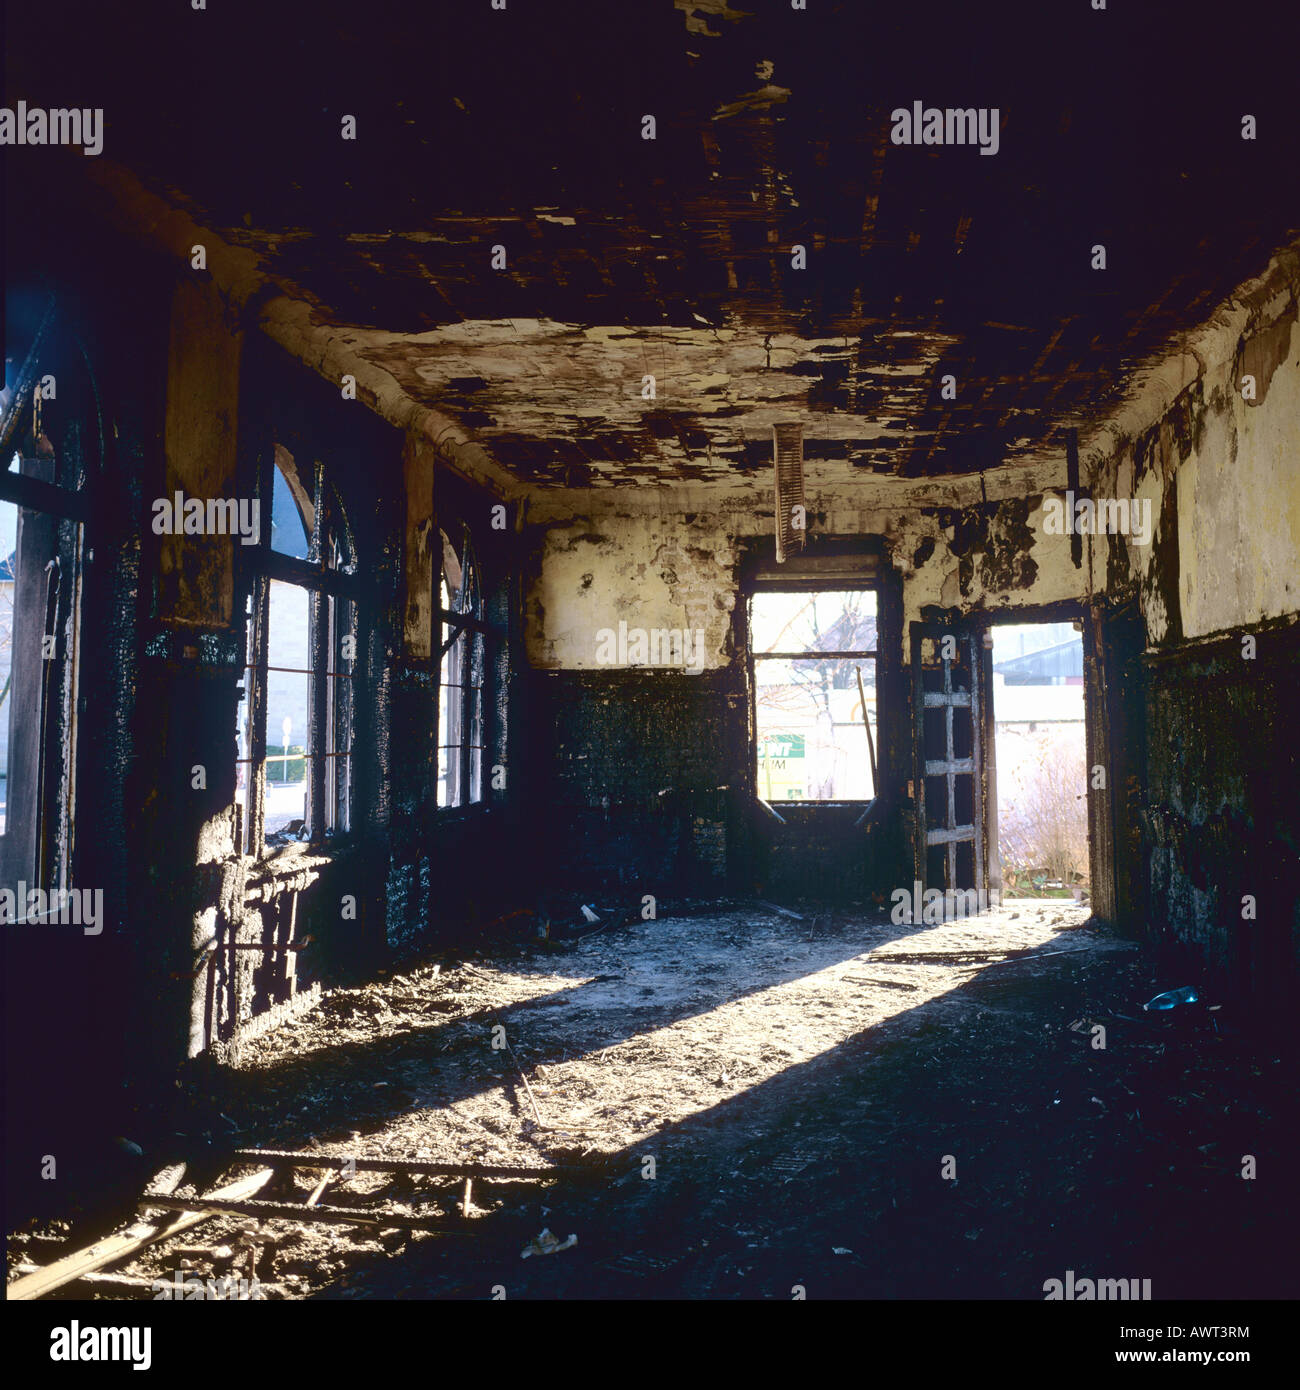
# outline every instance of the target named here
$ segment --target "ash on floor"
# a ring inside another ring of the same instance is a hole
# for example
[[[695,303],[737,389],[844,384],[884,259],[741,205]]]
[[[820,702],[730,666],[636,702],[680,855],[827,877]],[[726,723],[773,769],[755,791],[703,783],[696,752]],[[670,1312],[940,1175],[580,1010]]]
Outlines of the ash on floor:
[[[1167,1018],[1143,1014],[1140,1003],[1162,986],[1139,948],[1094,926],[1074,903],[1021,900],[980,916],[933,926],[896,926],[877,917],[809,911],[799,918],[754,905],[624,926],[560,946],[501,946],[472,958],[429,960],[365,988],[332,991],[313,1013],[249,1044],[222,1105],[243,1144],[346,1156],[566,1167],[561,1179],[477,1182],[469,1196],[455,1179],[364,1172],[337,1180],[323,1200],[334,1205],[392,1205],[446,1219],[447,1235],[218,1217],[185,1237],[151,1247],[128,1268],[143,1280],[242,1270],[280,1297],[467,1298],[824,1297],[1041,1299],[1051,1278],[1151,1278],[1154,1298],[1280,1296],[1297,1293],[1286,1157],[1297,1119],[1280,1060],[1249,1043],[1212,1009]],[[313,1182],[303,1173],[288,1200],[304,1199]]]

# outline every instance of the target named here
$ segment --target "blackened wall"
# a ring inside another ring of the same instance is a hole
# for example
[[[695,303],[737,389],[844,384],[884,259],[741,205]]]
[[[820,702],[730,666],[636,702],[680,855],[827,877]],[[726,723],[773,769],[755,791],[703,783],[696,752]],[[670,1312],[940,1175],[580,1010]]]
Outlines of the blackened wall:
[[[7,1202],[21,1193],[28,1209],[65,1202],[68,1194],[110,1180],[122,1152],[110,1145],[133,1101],[126,1082],[136,1067],[158,1072],[150,1004],[161,969],[157,940],[150,937],[156,905],[144,895],[138,852],[140,807],[130,799],[131,769],[156,751],[156,729],[140,734],[136,659],[140,638],[139,596],[141,478],[160,448],[167,347],[168,298],[165,286],[147,276],[146,259],[110,236],[88,237],[80,226],[61,232],[75,242],[60,263],[103,278],[95,313],[80,288],[59,274],[25,276],[18,269],[37,263],[33,244],[10,237],[8,273],[10,352],[25,352],[31,328],[20,308],[23,297],[53,292],[56,316],[41,351],[39,371],[55,377],[58,391],[43,411],[42,432],[69,473],[79,475],[86,500],[75,757],[77,795],[73,815],[55,833],[69,835],[71,885],[103,896],[97,934],[76,926],[28,925],[4,927],[3,1010],[6,1060],[5,1113],[9,1150]],[[29,227],[45,253],[56,252],[61,234],[54,227]],[[53,1179],[43,1176],[47,1155],[56,1165]],[[38,447],[25,427],[24,454]]]
[[[676,671],[538,672],[531,678],[530,741],[530,842],[535,848],[537,866],[553,886],[585,893],[595,887],[658,895],[676,891],[713,892],[742,882],[749,827],[745,809],[749,777],[745,696],[739,668],[691,675]]]
[[[1257,1014],[1294,1028],[1295,1000],[1300,978],[1300,805],[1297,800],[1296,691],[1300,686],[1300,627],[1255,630],[1255,658],[1244,660],[1241,634],[1210,644],[1162,653],[1148,661],[1147,800],[1144,818],[1149,846],[1151,935],[1181,948],[1189,969],[1207,971],[1217,989],[1254,997]],[[1243,897],[1254,898],[1255,919],[1243,915]]]

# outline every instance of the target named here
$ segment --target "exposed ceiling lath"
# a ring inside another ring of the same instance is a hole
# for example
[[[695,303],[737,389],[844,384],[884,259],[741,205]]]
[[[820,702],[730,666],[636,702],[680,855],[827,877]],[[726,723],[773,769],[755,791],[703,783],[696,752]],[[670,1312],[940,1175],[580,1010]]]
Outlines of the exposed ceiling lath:
[[[783,564],[788,554],[803,550],[806,536],[806,512],[804,502],[803,448],[802,424],[785,422],[773,424],[774,443],[776,536],[776,559]]]

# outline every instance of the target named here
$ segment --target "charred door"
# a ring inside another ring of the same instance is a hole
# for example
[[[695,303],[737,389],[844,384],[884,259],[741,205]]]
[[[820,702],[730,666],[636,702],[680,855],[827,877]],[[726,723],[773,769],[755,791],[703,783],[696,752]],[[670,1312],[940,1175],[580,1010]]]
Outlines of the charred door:
[[[946,626],[916,623],[912,627],[913,705],[915,724],[916,877],[927,889],[987,891],[989,873],[987,791],[985,784],[985,663],[981,636],[968,625]]]

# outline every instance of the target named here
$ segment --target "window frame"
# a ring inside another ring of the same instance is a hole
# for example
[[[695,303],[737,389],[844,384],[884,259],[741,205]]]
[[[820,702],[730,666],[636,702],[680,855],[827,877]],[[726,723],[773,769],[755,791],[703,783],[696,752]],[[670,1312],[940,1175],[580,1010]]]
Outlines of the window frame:
[[[308,677],[308,720],[304,749],[306,792],[304,825],[298,839],[317,847],[352,830],[358,667],[362,650],[357,549],[345,511],[321,460],[311,463],[310,494],[304,485],[303,470],[289,452],[277,444],[262,477],[261,537],[242,559],[247,567],[244,663],[240,704],[242,729],[247,730],[247,755],[236,748],[235,766],[249,769],[236,844],[239,854],[261,860],[280,846],[269,844],[266,836],[267,696],[270,671]],[[308,593],[308,668],[270,666],[271,592],[274,583],[287,584]],[[271,549],[276,471],[283,476],[309,539],[306,560]],[[341,641],[350,634],[354,640],[354,656],[344,656]],[[310,497],[311,519],[302,515],[303,500]],[[338,746],[341,727],[347,727],[346,747]]]
[[[871,661],[876,702],[876,723],[873,732],[876,758],[872,797],[798,798],[774,803],[784,809],[794,806],[826,808],[855,807],[869,812],[881,801],[885,768],[881,752],[881,726],[885,717],[882,706],[885,591],[878,576],[831,572],[820,575],[764,576],[751,578],[743,590],[744,643],[750,703],[749,738],[749,769],[756,801],[771,811],[774,805],[762,796],[759,761],[758,663],[771,660],[850,660]],[[811,594],[871,591],[875,594],[876,643],[872,649],[860,649],[756,652],[753,639],[753,599],[766,594]]]
[[[468,521],[441,521],[437,529],[439,551],[436,570],[437,596],[434,612],[440,647],[435,665],[437,691],[433,766],[434,808],[439,817],[485,814],[491,803],[487,755],[496,745],[495,711],[496,683],[500,655],[507,647],[507,633],[503,626],[488,617],[490,598],[473,533]],[[442,751],[456,749],[456,786],[460,789],[472,788],[472,753],[477,746],[481,753],[478,796],[450,800],[452,758],[448,758],[448,802],[440,801],[442,781],[440,771]],[[446,579],[448,547],[454,553],[461,568],[460,596],[465,594],[467,574],[473,581],[475,612],[467,612],[453,599],[446,605],[442,600]],[[454,743],[442,744],[445,691],[458,690],[460,740]],[[474,688],[472,675],[475,640],[481,640],[482,685],[478,689],[482,702],[479,746],[472,743]],[[445,659],[464,635],[471,639],[463,646],[461,682],[444,682],[443,673]],[[460,536],[459,550],[451,537]]]
[[[6,423],[3,464],[0,468],[0,500],[16,507],[15,556],[20,558],[24,511],[50,523],[53,555],[44,570],[40,636],[57,638],[54,659],[40,658],[40,670],[30,674],[40,693],[35,727],[36,761],[30,772],[35,810],[21,840],[15,826],[12,784],[13,724],[19,708],[18,692],[10,687],[9,708],[0,712],[8,724],[4,828],[0,833],[0,869],[6,881],[20,881],[45,891],[72,889],[75,876],[76,814],[81,714],[81,648],[92,509],[92,470],[85,453],[67,453],[45,435],[35,363],[55,319],[52,307],[47,313],[14,388],[16,399]],[[44,465],[51,475],[46,479],[25,471],[28,465]],[[16,656],[11,630],[10,673]],[[16,620],[19,574],[15,574],[15,616]],[[81,364],[90,369],[78,342]],[[59,374],[66,391],[67,371]],[[10,468],[17,456],[18,470]]]

